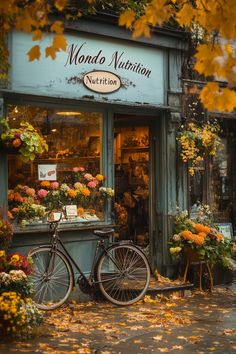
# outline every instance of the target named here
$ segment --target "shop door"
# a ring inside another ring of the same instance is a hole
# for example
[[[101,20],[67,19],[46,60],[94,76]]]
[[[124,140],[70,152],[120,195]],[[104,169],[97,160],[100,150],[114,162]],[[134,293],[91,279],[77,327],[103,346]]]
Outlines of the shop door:
[[[115,117],[114,124],[114,150],[115,172],[115,207],[116,221],[119,226],[117,233],[120,240],[131,240],[136,244],[147,249],[149,248],[150,232],[150,169],[149,165],[150,159],[150,125],[145,120],[135,116],[129,117],[120,115]]]

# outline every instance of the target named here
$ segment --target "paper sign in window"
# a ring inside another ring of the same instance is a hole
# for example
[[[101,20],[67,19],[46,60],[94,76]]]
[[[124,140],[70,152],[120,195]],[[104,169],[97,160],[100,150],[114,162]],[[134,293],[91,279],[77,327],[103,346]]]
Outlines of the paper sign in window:
[[[57,180],[57,166],[56,164],[44,165],[40,165],[42,164],[38,165],[38,180],[46,180],[53,181]]]

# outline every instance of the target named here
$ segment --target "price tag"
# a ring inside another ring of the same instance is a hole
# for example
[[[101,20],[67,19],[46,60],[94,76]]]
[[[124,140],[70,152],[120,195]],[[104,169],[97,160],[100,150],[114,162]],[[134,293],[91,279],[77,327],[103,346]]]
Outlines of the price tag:
[[[77,217],[77,205],[67,205],[65,206],[66,214],[67,218],[72,218]]]

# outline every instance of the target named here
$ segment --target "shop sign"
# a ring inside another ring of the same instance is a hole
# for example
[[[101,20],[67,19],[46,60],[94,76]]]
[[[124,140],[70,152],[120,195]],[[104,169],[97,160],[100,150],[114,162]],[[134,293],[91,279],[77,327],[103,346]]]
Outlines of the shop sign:
[[[121,81],[119,77],[113,73],[108,71],[93,71],[86,73],[83,77],[83,82],[86,87],[91,90],[98,93],[111,93],[117,91],[121,86]]]

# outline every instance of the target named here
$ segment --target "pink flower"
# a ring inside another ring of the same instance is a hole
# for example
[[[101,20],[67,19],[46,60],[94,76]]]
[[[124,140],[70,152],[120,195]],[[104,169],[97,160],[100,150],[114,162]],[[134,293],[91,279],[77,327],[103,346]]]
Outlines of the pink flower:
[[[48,193],[49,192],[44,189],[40,189],[37,194],[39,194],[37,195],[41,198],[45,198],[47,195]]]
[[[73,172],[84,172],[85,171],[84,167],[80,166],[82,167],[73,167]]]
[[[50,188],[55,190],[56,189],[60,188],[59,187],[59,184],[56,180],[55,182],[51,182]]]
[[[86,173],[84,176],[85,179],[89,181],[92,181],[94,179],[92,175],[90,173]]]
[[[95,181],[90,181],[89,183],[88,181],[87,187],[94,188],[98,185],[97,184]]]

